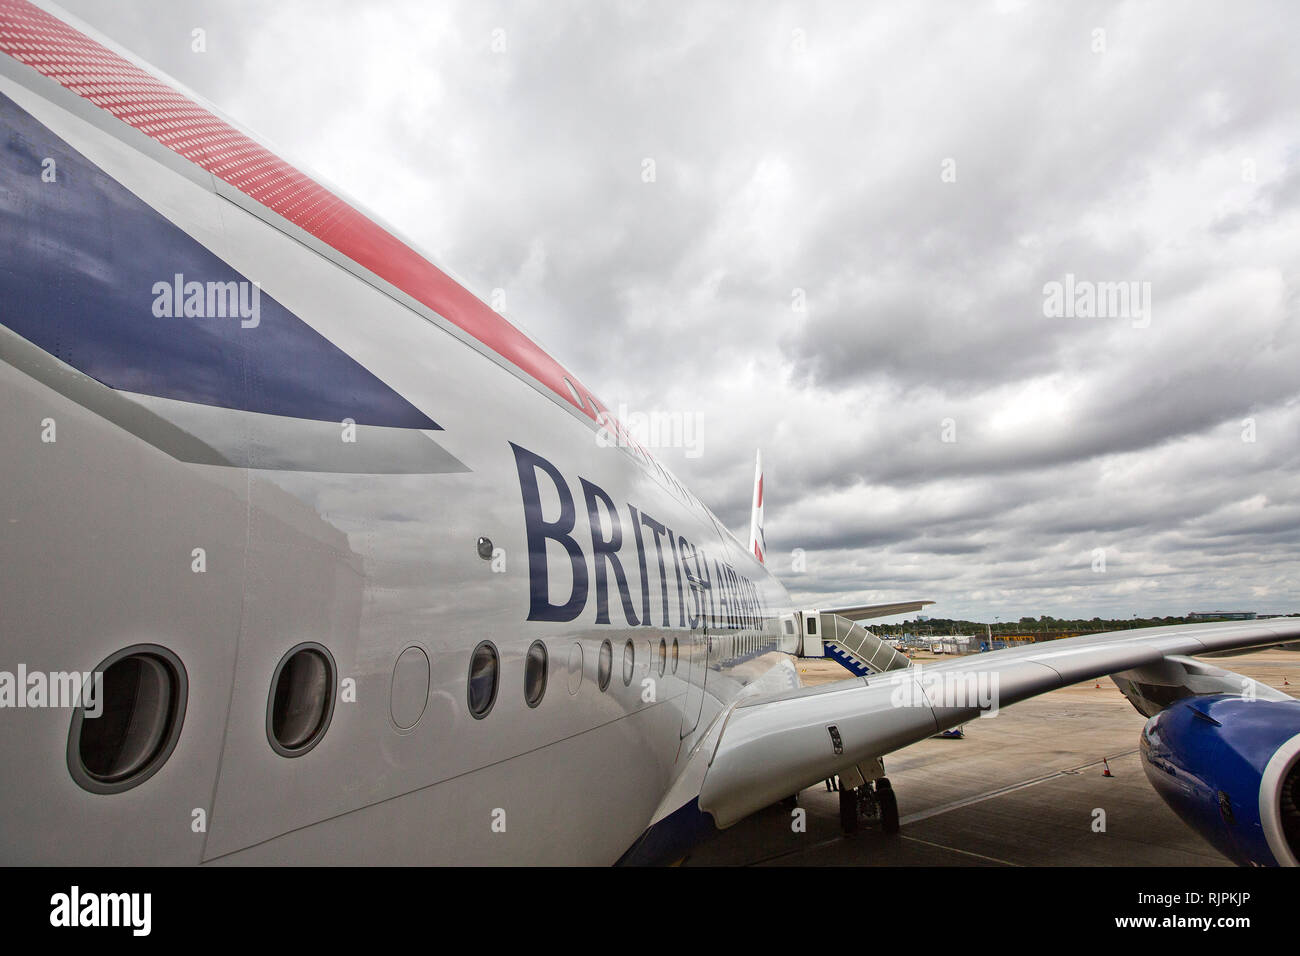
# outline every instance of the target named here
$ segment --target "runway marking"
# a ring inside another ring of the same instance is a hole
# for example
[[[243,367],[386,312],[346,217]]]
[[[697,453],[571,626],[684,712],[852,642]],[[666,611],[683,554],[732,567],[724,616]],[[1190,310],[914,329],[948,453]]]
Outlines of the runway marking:
[[[1102,765],[1104,760],[1098,760],[1082,765],[1056,771],[947,804],[901,817],[900,825],[912,824],[942,814],[1036,785],[1066,775],[1076,774],[1084,770]],[[1117,759],[1138,753],[1138,748],[1107,756],[1106,760]]]
[[[958,853],[1010,867],[1018,867],[1022,865],[1008,861],[967,850],[940,844],[914,837],[900,834],[902,839],[950,852]]]
[[[1102,765],[1103,760],[1099,760],[1043,775],[904,817],[900,818],[900,826],[923,820],[1039,784],[1062,776],[1077,774],[1084,770]],[[838,844],[846,839],[841,833],[835,837],[761,858],[744,865],[756,866],[782,859],[808,853]],[[936,843],[905,834],[898,834],[901,838],[942,850],[966,855],[1006,866],[1021,866],[1019,864],[967,850]],[[1115,760],[1138,753],[1138,748],[1106,756],[1104,760]]]
[[[797,848],[779,853],[750,862],[745,866],[756,866],[784,858],[810,852],[837,844],[846,839],[842,834],[833,838],[815,843],[809,846]]]
[[[788,857],[811,852],[838,844],[847,838],[841,834],[833,838],[818,842],[806,847],[802,847],[776,854],[745,864],[747,866],[756,866]],[[971,851],[936,843],[907,835],[900,834],[900,838],[945,851],[961,854],[1002,865],[1017,868],[1019,864]]]

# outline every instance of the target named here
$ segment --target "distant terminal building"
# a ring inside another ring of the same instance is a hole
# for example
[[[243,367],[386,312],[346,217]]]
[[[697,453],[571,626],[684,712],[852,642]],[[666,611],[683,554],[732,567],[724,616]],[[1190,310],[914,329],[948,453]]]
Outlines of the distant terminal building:
[[[1257,612],[1233,611],[1235,612],[1214,611],[1216,612],[1191,612],[1186,615],[1189,620],[1219,619],[1228,620],[1255,620],[1257,616]]]

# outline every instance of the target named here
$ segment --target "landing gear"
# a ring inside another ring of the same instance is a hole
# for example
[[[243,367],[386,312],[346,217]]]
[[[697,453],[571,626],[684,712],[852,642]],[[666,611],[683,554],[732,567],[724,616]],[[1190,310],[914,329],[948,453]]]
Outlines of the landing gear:
[[[859,790],[843,788],[839,790],[839,805],[841,828],[846,835],[854,834],[858,831],[859,809]]]
[[[876,799],[879,806],[882,831],[887,834],[897,834],[900,829],[899,813],[896,795],[888,778],[880,778],[876,783]]]
[[[857,833],[861,819],[878,819],[885,834],[897,834],[900,828],[897,798],[888,779],[882,777],[873,782],[867,781],[862,786],[851,789],[841,786],[839,793],[839,804],[841,828],[846,835]]]

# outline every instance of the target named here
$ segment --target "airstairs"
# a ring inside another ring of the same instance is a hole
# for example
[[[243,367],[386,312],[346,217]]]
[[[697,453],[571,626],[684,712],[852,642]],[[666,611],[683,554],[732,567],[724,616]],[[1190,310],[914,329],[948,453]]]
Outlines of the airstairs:
[[[877,637],[861,625],[842,616],[826,612],[819,613],[821,638],[826,656],[833,659],[857,676],[864,676],[908,667],[912,663],[906,656]]]

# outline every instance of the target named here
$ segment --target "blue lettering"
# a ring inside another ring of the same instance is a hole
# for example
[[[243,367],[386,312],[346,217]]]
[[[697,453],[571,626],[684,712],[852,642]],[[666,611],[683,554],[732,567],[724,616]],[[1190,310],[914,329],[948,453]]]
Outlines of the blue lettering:
[[[636,627],[639,623],[632,605],[625,573],[617,556],[622,540],[621,523],[613,502],[603,490],[585,479],[579,478],[584,494],[591,527],[597,612],[596,624],[610,624],[608,609],[606,563],[611,567],[618,587],[625,617],[628,624]],[[603,537],[603,521],[599,513],[598,502],[602,503],[611,520],[612,527],[608,538]]]
[[[528,621],[573,621],[585,607],[588,589],[588,573],[584,554],[572,535],[576,521],[576,511],[573,498],[560,472],[547,460],[510,442],[514,452],[523,501],[529,562],[530,588],[530,606]],[[572,571],[572,589],[568,601],[559,605],[550,604],[547,550],[547,541],[556,541],[568,553]],[[544,519],[537,475],[540,470],[552,480],[559,497],[561,513],[555,521],[548,522]]]

